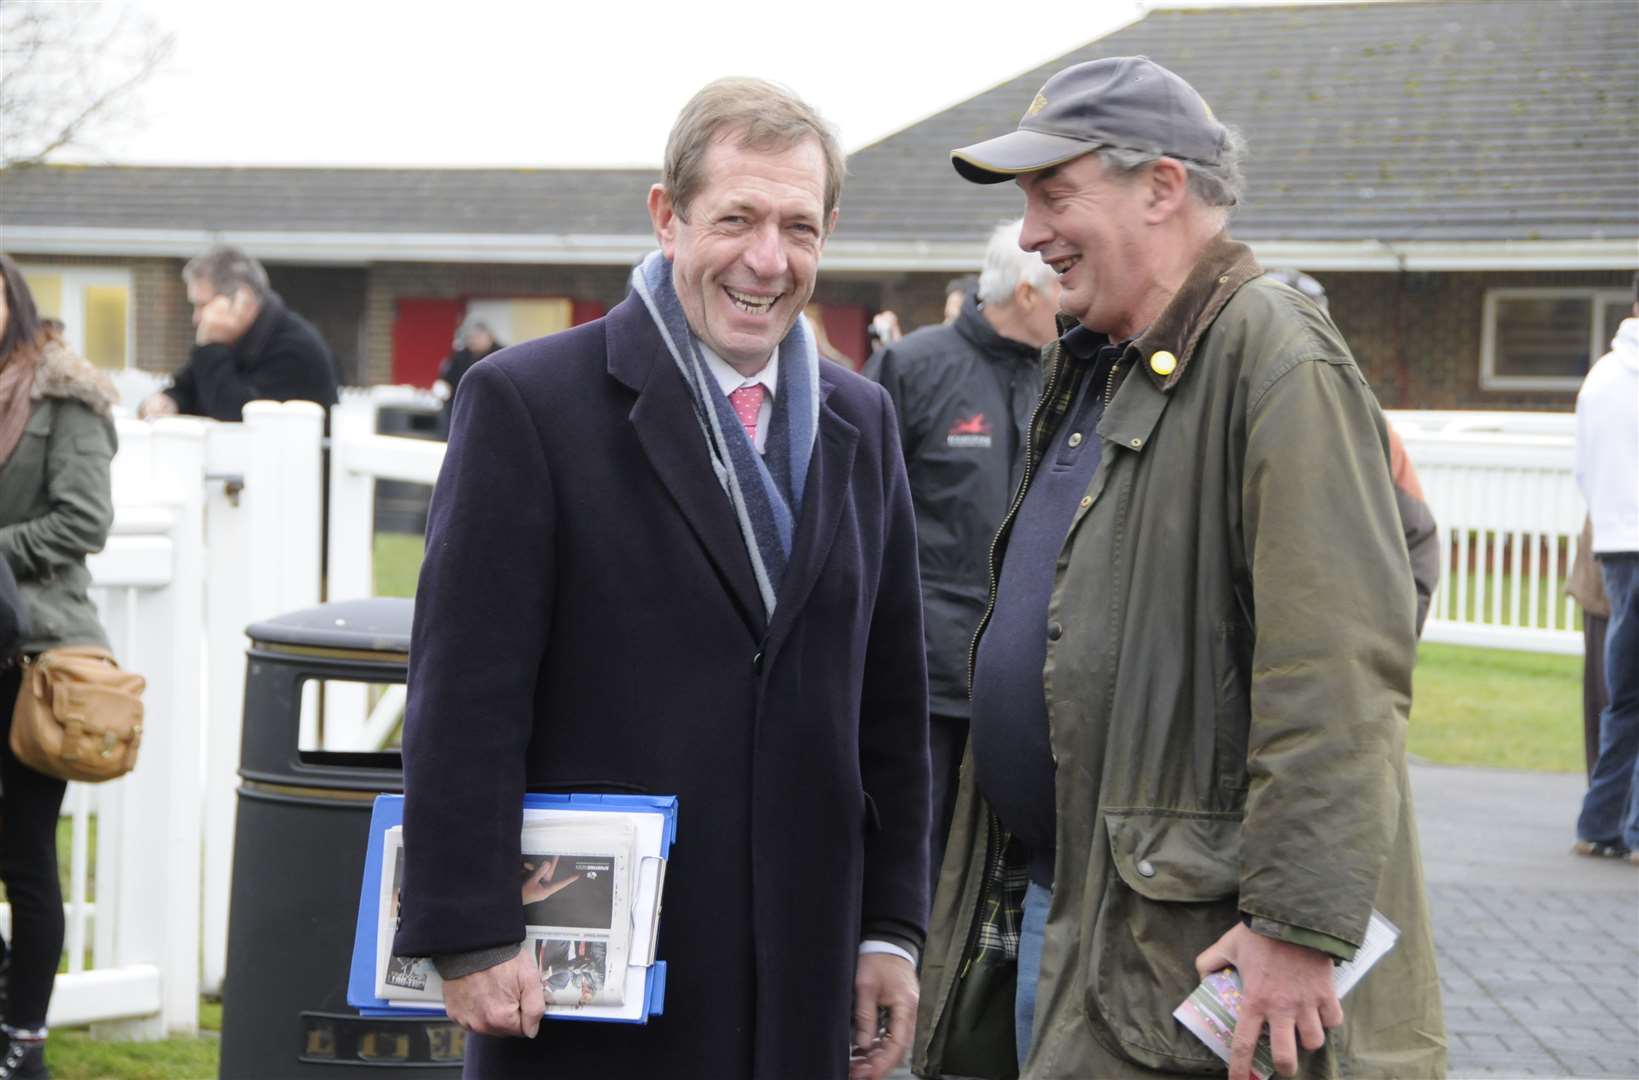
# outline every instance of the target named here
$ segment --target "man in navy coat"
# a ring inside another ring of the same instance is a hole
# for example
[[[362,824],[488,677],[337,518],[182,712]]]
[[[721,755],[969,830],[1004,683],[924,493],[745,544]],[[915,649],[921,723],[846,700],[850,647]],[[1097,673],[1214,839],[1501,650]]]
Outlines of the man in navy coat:
[[[908,1046],[916,1007],[915,957],[925,934],[928,823],[927,698],[913,515],[891,403],[881,388],[819,357],[801,315],[837,214],[844,164],[833,133],[806,104],[766,82],[732,79],[706,86],[679,115],[648,206],[661,247],[633,272],[631,295],[603,319],[492,355],[466,375],[432,509],[416,608],[404,743],[406,884],[395,953],[435,957],[451,1017],[468,1029],[466,1076],[791,1080],[884,1077]],[[518,878],[522,796],[527,789],[678,794],[679,832],[667,874],[658,956],[669,963],[665,1013],[644,1025],[541,1022],[539,973],[526,950]]]

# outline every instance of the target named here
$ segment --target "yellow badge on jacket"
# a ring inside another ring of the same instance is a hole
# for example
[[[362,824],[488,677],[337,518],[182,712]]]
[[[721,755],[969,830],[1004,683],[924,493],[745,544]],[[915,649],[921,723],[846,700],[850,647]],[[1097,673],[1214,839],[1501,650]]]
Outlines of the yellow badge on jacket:
[[[1149,362],[1152,369],[1159,376],[1166,377],[1173,373],[1177,366],[1177,358],[1169,351],[1161,350],[1152,354]]]

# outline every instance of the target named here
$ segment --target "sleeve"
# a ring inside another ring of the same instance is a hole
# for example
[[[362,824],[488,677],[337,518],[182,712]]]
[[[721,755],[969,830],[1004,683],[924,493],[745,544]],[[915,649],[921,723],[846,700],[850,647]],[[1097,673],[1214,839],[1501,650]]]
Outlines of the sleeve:
[[[861,913],[865,938],[901,939],[919,949],[925,938],[927,914],[929,806],[928,696],[915,527],[911,500],[892,404],[885,392],[881,397],[883,444],[884,529],[881,568],[868,634],[860,711],[860,769],[873,820],[865,842],[865,873]]]
[[[1241,911],[1252,919],[1317,934],[1357,947],[1362,940],[1399,818],[1399,782],[1415,652],[1415,600],[1388,467],[1384,423],[1362,375],[1350,361],[1296,360],[1255,394],[1248,408],[1242,494],[1244,540],[1252,582],[1256,632],[1252,658],[1248,755],[1249,788],[1242,831]]]
[[[192,355],[189,360],[173,374],[172,385],[163,391],[177,403],[178,411],[185,415],[203,415],[197,388]]]
[[[515,945],[525,937],[518,867],[527,750],[536,722],[534,690],[546,649],[554,596],[554,498],[551,478],[538,430],[522,395],[505,370],[487,364],[469,374],[454,412],[451,438],[430,508],[424,561],[416,595],[403,748],[405,782],[403,910],[394,950],[404,955],[445,956]]]
[[[869,373],[886,391],[891,402],[901,450],[905,460],[913,460],[918,448],[918,438],[908,418],[912,410],[907,397],[910,390],[904,377],[904,367],[897,352],[890,345],[881,349],[871,360],[875,370]]]
[[[297,335],[277,334],[252,366],[242,369],[231,347],[217,344],[196,347],[189,365],[194,371],[203,415],[239,419],[245,404],[254,400],[306,400],[329,406],[336,402],[335,380],[328,355],[317,344]]]
[[[87,554],[103,550],[113,521],[110,470],[115,444],[113,424],[77,402],[56,401],[47,443],[44,479],[49,509],[39,517],[0,527],[0,549],[19,580],[36,580],[49,576],[54,568],[76,562]]]
[[[1416,630],[1420,639],[1427,618],[1433,593],[1439,582],[1442,562],[1436,520],[1424,496],[1416,470],[1397,432],[1391,425],[1388,429],[1390,456],[1390,467],[1396,501],[1411,567],[1417,597]]]

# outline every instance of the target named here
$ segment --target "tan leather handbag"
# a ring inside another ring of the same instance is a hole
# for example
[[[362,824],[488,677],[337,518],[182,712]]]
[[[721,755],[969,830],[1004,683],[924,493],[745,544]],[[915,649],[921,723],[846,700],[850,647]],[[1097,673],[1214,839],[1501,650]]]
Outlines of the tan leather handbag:
[[[146,684],[142,676],[120,669],[109,652],[97,647],[63,647],[45,651],[37,657],[23,662],[22,679],[13,714],[9,742],[14,755],[33,770],[62,779],[94,783],[118,778],[133,769],[138,755],[144,714],[141,696]]]

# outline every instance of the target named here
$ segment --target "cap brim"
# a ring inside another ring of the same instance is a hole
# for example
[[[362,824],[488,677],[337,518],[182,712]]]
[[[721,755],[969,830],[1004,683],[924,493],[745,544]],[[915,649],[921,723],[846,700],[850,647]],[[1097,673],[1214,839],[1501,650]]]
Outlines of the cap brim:
[[[964,178],[977,184],[993,184],[1008,181],[1020,175],[1052,167],[1088,153],[1097,148],[1099,143],[1023,129],[1018,129],[1001,136],[951,152],[954,168]]]

